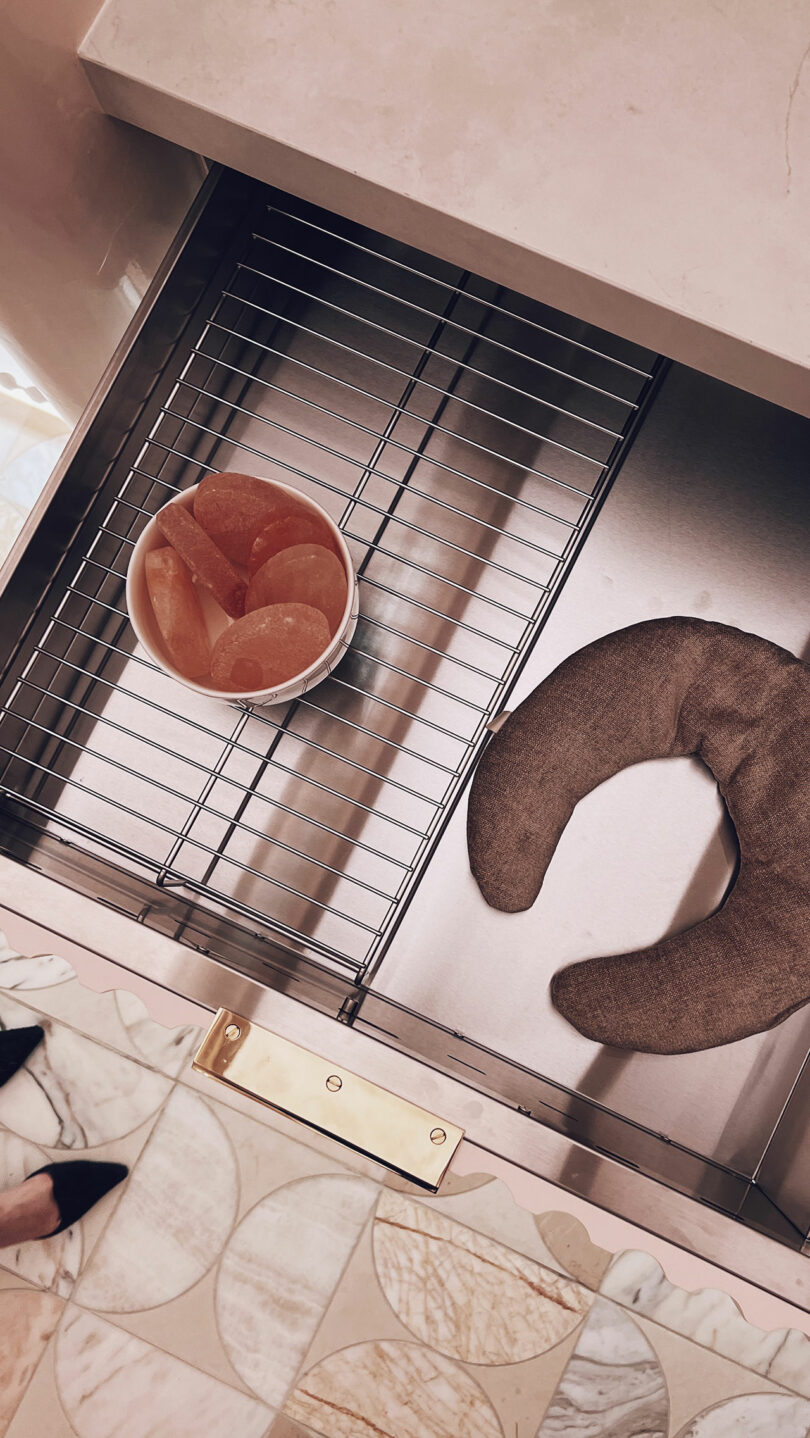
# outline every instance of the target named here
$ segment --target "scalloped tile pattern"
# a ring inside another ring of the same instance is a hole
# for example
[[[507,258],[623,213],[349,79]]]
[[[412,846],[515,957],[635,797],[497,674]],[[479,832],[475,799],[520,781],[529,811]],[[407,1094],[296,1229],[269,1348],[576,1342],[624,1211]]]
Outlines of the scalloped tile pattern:
[[[671,1284],[655,1257],[641,1251],[628,1251],[615,1255],[602,1280],[599,1291],[630,1309],[775,1382],[783,1384],[810,1398],[810,1338],[796,1330],[780,1329],[765,1331],[747,1321],[732,1298],[720,1289],[703,1289],[690,1293]]]
[[[231,1233],[238,1205],[238,1173],[236,1156],[225,1128],[210,1107],[195,1095],[177,1087],[169,1099],[79,1285],[77,1296],[82,1305],[104,1312],[129,1313],[165,1304],[194,1286],[212,1266]]]
[[[654,1351],[634,1320],[624,1310],[597,1298],[586,1321],[538,1432],[537,1438],[594,1438],[598,1433],[610,1438],[630,1438],[643,1434],[645,1438],[667,1438],[669,1423],[669,1404],[666,1380]]]
[[[0,1088],[0,1123],[38,1144],[56,1149],[83,1150],[124,1137],[155,1115],[171,1090],[170,1080],[108,1047],[100,1045],[44,1014],[39,1014],[0,993],[0,1029],[26,1026],[39,1021],[46,1036],[12,1080]]]
[[[747,1322],[722,1286],[690,1294],[674,1286],[643,1248],[613,1255],[598,1247],[559,1199],[559,1211],[531,1215],[490,1175],[450,1175],[440,1196],[426,1197],[332,1144],[192,1076],[188,1067],[198,1031],[162,1028],[130,993],[86,990],[58,955],[17,956],[0,937],[0,1025],[31,1023],[42,1013],[48,1042],[0,1092],[0,1183],[11,1186],[40,1163],[76,1152],[130,1163],[130,1179],[68,1234],[0,1254],[0,1437],[157,1438],[425,1438],[710,1438],[805,1438],[810,1429],[810,1340],[795,1330],[763,1332]]]
[[[370,1180],[349,1173],[322,1174],[287,1184],[265,1198],[246,1215],[224,1251],[218,1276],[216,1308],[220,1332],[235,1369],[256,1394],[272,1404],[282,1403],[371,1211],[378,1189]]]
[[[62,1302],[51,1294],[24,1289],[10,1289],[0,1294],[0,1433],[4,1433],[12,1420],[45,1349],[56,1327],[63,1308]]]
[[[286,1406],[286,1414],[325,1438],[356,1438],[360,1433],[389,1438],[459,1438],[503,1438],[496,1412],[480,1386],[466,1371],[419,1344],[376,1340],[339,1351],[302,1376]]]
[[[587,1290],[498,1242],[452,1220],[442,1212],[397,1193],[383,1189],[376,1209],[373,1236],[377,1276],[391,1307],[412,1334],[441,1353],[474,1364],[510,1364],[526,1360],[553,1347],[580,1325],[594,1300]]]

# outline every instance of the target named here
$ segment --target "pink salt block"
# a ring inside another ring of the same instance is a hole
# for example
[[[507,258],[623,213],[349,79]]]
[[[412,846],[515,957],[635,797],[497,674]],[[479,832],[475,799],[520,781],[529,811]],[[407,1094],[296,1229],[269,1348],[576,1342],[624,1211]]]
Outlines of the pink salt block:
[[[176,669],[187,678],[197,678],[208,673],[210,661],[210,645],[199,599],[186,566],[171,545],[149,552],[145,558],[145,580],[154,615],[169,658]]]
[[[235,563],[246,565],[252,545],[261,529],[277,518],[306,509],[296,499],[270,482],[252,476],[229,472],[205,476],[195,491],[194,514],[197,521],[216,543],[225,555]]]
[[[200,584],[209,590],[219,605],[233,618],[240,617],[244,612],[246,585],[229,561],[207,533],[203,530],[189,511],[175,503],[165,508],[155,516],[158,527]]]
[[[333,552],[318,544],[299,544],[286,549],[268,559],[249,581],[245,605],[246,614],[267,605],[286,601],[309,605],[325,614],[331,636],[335,634],[342,619],[346,603],[348,586],[343,564]]]
[[[334,537],[326,522],[316,513],[301,508],[300,512],[290,513],[274,520],[260,531],[251,548],[247,563],[248,573],[251,577],[270,558],[287,548],[306,543],[320,545],[337,553]]]
[[[215,643],[211,658],[211,673],[214,686],[223,691],[252,693],[280,686],[304,671],[320,657],[328,646],[330,635],[325,617],[319,610],[300,603],[280,603],[256,609],[227,628]]]

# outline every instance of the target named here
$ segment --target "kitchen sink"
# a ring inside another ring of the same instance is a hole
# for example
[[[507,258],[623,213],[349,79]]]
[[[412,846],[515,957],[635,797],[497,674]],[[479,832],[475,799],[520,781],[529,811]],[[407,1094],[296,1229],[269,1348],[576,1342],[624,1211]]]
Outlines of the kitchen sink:
[[[646,945],[697,922],[720,904],[735,874],[736,842],[712,778],[698,760],[652,761],[618,775],[577,806],[533,909],[509,916],[487,908],[469,873],[464,829],[466,784],[496,722],[567,655],[603,633],[646,618],[686,613],[750,628],[802,655],[810,637],[806,600],[810,570],[809,422],[519,294],[230,171],[215,170],[3,577],[0,737],[4,856],[92,901],[100,927],[111,909],[174,944],[169,968],[130,949],[111,958],[209,1006],[274,993],[296,1003],[296,1034],[315,1049],[340,1031],[342,1051],[389,1075],[385,1053],[405,1055],[431,1102],[471,1132],[485,1123],[487,1146],[680,1241],[802,1302],[810,1188],[801,1158],[810,1017],[801,1010],[775,1030],[716,1051],[667,1058],[601,1049],[573,1031],[549,1004],[548,979],[564,962]],[[209,701],[176,685],[138,648],[123,602],[128,555],[150,516],[176,492],[227,468],[297,484],[340,522],[360,577],[361,619],[350,653],[324,685],[275,709]]]

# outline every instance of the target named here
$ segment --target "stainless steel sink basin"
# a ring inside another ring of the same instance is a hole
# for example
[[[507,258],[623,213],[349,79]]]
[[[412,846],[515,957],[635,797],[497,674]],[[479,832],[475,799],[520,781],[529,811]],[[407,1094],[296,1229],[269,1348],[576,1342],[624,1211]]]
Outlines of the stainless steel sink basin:
[[[808,643],[810,496],[806,482],[808,422],[446,264],[228,172],[216,174],[50,490],[50,503],[5,577],[0,730],[5,855],[179,943],[167,984],[205,1001],[235,976],[301,1001],[300,1031],[316,1046],[327,1014],[345,1031],[411,1057],[440,1101],[445,1074],[473,1120],[485,1112],[490,1145],[503,1115],[503,1151],[634,1218],[656,1193],[671,1217],[658,1226],[698,1248],[713,1210],[750,1246],[739,1268],[800,1300],[810,1189],[797,1154],[810,1019],[800,1012],[775,1031],[717,1051],[669,1059],[601,1050],[575,1033],[549,1005],[548,978],[565,961],[640,946],[696,922],[720,903],[733,873],[737,849],[713,781],[695,760],[647,763],[616,777],[578,806],[534,909],[511,917],[488,910],[469,875],[464,834],[465,784],[500,710],[513,706],[566,655],[602,633],[657,614],[692,613],[753,629],[801,654]],[[350,654],[327,683],[291,706],[264,710],[200,701],[162,675],[136,647],[123,604],[127,559],[140,528],[172,492],[224,467],[277,476],[316,496],[344,526],[361,580],[361,622]],[[566,1138],[551,1151],[510,1135],[543,1132]],[[137,944],[119,961],[138,968]]]

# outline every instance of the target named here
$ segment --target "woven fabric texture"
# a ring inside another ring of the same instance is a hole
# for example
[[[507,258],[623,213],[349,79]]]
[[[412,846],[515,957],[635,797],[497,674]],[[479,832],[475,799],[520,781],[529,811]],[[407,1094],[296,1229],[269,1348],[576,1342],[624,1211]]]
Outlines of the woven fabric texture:
[[[657,1053],[686,1053],[728,1043],[777,1025],[810,999],[810,669],[788,652],[763,638],[717,623],[677,616],[638,624],[604,637],[570,657],[520,705],[486,749],[473,780],[467,817],[471,869],[488,904],[511,913],[533,905],[560,837],[578,801],[615,772],[646,759],[698,754],[716,779],[737,832],[741,857],[737,880],[719,911],[690,929],[643,950],[588,960],[562,969],[552,980],[552,998],[559,1011],[583,1034],[607,1046]]]

